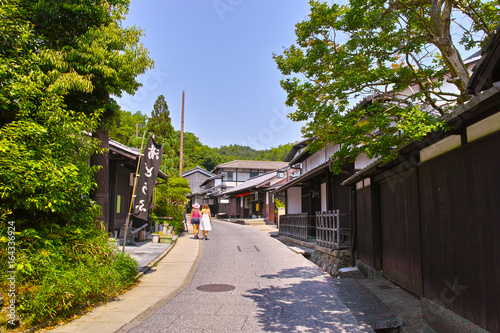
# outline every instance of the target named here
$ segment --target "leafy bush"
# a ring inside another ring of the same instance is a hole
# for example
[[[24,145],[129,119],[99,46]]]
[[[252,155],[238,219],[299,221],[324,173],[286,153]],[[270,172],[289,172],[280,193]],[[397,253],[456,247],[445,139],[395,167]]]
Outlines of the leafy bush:
[[[107,236],[103,231],[96,229],[94,225],[78,226],[73,225],[62,227],[56,223],[49,226],[35,229],[31,228],[16,232],[16,252],[17,272],[16,276],[17,294],[17,310],[23,325],[27,327],[41,323],[49,323],[67,317],[81,309],[97,302],[104,301],[116,295],[122,290],[134,283],[137,271],[137,263],[128,255],[120,252],[116,246],[109,244]],[[0,240],[0,269],[3,273],[8,271],[6,250],[8,239],[3,236]],[[8,289],[7,280],[3,278],[0,285],[0,289],[5,296]],[[4,219],[0,225],[0,235],[6,235],[7,224]]]
[[[167,184],[162,185],[158,187],[157,197],[154,212],[157,216],[167,216],[172,218],[168,223],[173,226],[177,232],[183,228],[183,224],[185,209],[184,203],[187,202],[186,195],[190,193],[189,184],[187,180],[181,177],[170,177]]]

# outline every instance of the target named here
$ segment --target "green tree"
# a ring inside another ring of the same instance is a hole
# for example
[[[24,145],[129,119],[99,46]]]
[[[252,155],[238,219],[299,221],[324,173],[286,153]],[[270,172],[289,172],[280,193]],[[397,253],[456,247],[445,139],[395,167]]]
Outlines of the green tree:
[[[119,291],[134,282],[137,271],[137,263],[127,255],[117,252],[109,242],[108,235],[94,227],[99,207],[88,197],[95,186],[93,175],[97,168],[87,165],[90,155],[99,151],[97,142],[85,134],[94,131],[101,123],[105,108],[87,109],[82,105],[77,107],[70,95],[93,94],[95,84],[92,77],[78,74],[76,66],[70,66],[70,55],[65,63],[59,62],[61,71],[50,67],[48,60],[51,45],[37,29],[26,8],[36,9],[35,3],[21,0],[1,1],[0,12],[0,136],[0,236],[0,292],[9,297],[10,285],[4,274],[13,267],[8,267],[7,239],[7,227],[15,227],[16,251],[16,289],[21,296],[14,299],[21,323],[19,330],[25,330],[36,324],[45,325],[71,315],[78,309],[116,296]],[[74,16],[74,26],[87,23],[83,14],[81,22]],[[56,55],[63,58],[69,49],[61,48]],[[91,12],[92,5],[88,3],[79,5]],[[79,38],[82,36],[63,35],[62,39]],[[59,16],[48,16],[48,20],[58,21]],[[77,5],[66,2],[67,8]],[[6,302],[14,302],[13,297]],[[37,5],[44,6],[40,0]]]
[[[0,116],[0,210],[12,212],[11,219],[18,220],[21,225],[29,226],[52,222],[63,224],[94,219],[95,208],[88,197],[94,185],[92,176],[96,169],[88,166],[88,157],[96,150],[96,146],[90,138],[84,135],[84,131],[91,131],[97,127],[99,111],[91,117],[66,109],[64,97],[57,88],[58,84],[50,80],[48,75],[42,71],[43,57],[38,51],[40,47],[39,42],[32,30],[32,25],[24,20],[18,1],[12,1],[0,7],[0,45],[0,100],[3,110]]]
[[[137,27],[124,27],[122,23],[128,10],[130,0],[89,0],[84,2],[72,0],[42,0],[38,1],[20,0],[21,9],[25,20],[33,26],[33,32],[39,45],[37,52],[41,59],[41,68],[47,75],[47,80],[51,85],[53,91],[63,96],[67,109],[89,115],[98,116],[99,126],[93,130],[93,136],[101,142],[102,153],[93,155],[90,164],[101,167],[95,176],[97,187],[93,197],[103,210],[102,220],[107,224],[107,216],[109,195],[108,190],[108,165],[109,129],[119,109],[118,103],[111,96],[122,96],[123,92],[134,94],[141,84],[136,80],[138,75],[143,73],[153,65],[147,51],[139,42],[142,33]]]
[[[342,144],[342,149],[336,153],[337,160],[341,165],[348,156],[352,160],[361,153],[366,153],[369,157],[380,156],[391,158],[392,149],[414,139],[420,139],[427,133],[443,126],[436,120],[448,112],[453,106],[470,98],[464,90],[470,76],[454,43],[462,43],[468,50],[480,44],[484,36],[489,35],[497,24],[499,11],[498,4],[492,1],[404,0],[350,0],[347,5],[332,4],[328,5],[319,1],[311,1],[311,12],[308,19],[296,25],[296,44],[286,49],[283,54],[274,56],[279,69],[287,78],[280,82],[287,94],[286,105],[298,107],[296,111],[288,116],[295,121],[308,121],[303,130],[304,136],[317,138],[311,148],[316,149],[330,142]],[[443,87],[445,82],[455,86],[454,91]],[[353,103],[366,97],[357,107],[353,108]]]
[[[239,159],[252,160],[256,159],[259,153],[254,149],[248,146],[244,146],[232,144],[228,146],[222,146],[216,149],[217,153],[223,156],[229,157],[229,160],[233,160],[239,158]]]
[[[142,138],[142,134],[146,129],[147,119],[148,119],[147,115],[143,115],[139,110],[133,114],[131,112],[120,110],[118,116],[116,117],[110,130],[110,138],[111,138],[125,145],[137,148],[139,148],[141,143]]]
[[[265,150],[259,151],[258,157],[257,159],[259,160],[272,161],[283,161],[293,146],[293,142],[288,144],[282,145]]]
[[[198,137],[196,137],[193,133],[185,132],[184,135],[184,160],[185,162],[184,167],[185,171],[189,168],[193,168],[197,166],[203,167],[205,169],[210,171],[218,164],[220,164],[222,160],[216,149],[202,144]],[[180,138],[180,131],[177,132],[177,137]],[[190,162],[188,167],[187,162]]]
[[[134,94],[141,84],[135,78],[152,67],[153,63],[146,50],[139,41],[143,33],[136,27],[124,27],[122,23],[128,11],[129,0],[91,0],[87,1],[61,0],[57,1],[45,0],[36,1],[20,0],[24,17],[34,28],[33,32],[40,46],[38,51],[42,60],[43,70],[47,73],[55,91],[63,95],[68,109],[89,114],[101,112],[100,119],[108,122],[105,127],[110,126],[109,122],[117,113],[119,106],[111,96],[121,97],[123,92]]]
[[[191,193],[188,180],[181,177],[174,176],[169,178],[167,184],[160,185],[156,190],[156,200],[155,207],[153,211],[156,216],[164,216],[173,217],[169,224],[173,225],[176,230],[182,229],[185,210],[185,203],[188,201],[186,196]]]

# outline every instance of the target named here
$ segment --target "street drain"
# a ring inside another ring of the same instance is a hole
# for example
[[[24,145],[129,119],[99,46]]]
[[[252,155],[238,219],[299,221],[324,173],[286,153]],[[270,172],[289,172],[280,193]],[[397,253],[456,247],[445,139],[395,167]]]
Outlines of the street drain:
[[[235,286],[230,285],[226,284],[209,284],[205,285],[202,285],[197,287],[196,289],[201,291],[210,292],[223,292],[230,291],[235,289]]]

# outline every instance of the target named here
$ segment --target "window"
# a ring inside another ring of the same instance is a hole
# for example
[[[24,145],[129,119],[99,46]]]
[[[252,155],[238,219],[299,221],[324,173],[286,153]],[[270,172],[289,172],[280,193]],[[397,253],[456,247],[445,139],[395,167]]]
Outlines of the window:
[[[233,172],[227,172],[227,181],[233,181]]]
[[[250,178],[251,178],[255,177],[259,175],[259,172],[257,172],[251,171],[250,174]]]
[[[278,171],[277,174],[277,178],[284,178],[285,176],[285,175],[284,171]]]
[[[116,198],[116,213],[121,213],[121,195],[117,195]]]

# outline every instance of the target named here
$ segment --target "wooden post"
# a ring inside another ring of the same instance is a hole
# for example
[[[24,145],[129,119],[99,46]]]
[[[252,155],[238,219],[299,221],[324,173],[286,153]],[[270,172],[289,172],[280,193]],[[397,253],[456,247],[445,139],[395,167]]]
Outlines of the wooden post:
[[[183,89],[182,96],[182,109],[181,124],[180,143],[180,153],[179,172],[179,177],[183,176],[182,175],[183,155],[183,142],[184,122],[184,109],[185,93]]]
[[[146,132],[143,132],[143,137],[141,143],[140,153],[138,158],[138,162],[135,175],[133,187],[131,200],[130,202],[128,214],[125,223],[125,231],[122,252],[125,252],[126,240],[127,240],[128,228],[130,221],[131,212],[133,205],[135,197],[135,192],[138,175],[139,170],[141,161],[141,156],[143,156],[143,151],[142,153],[144,139],[145,137]]]

